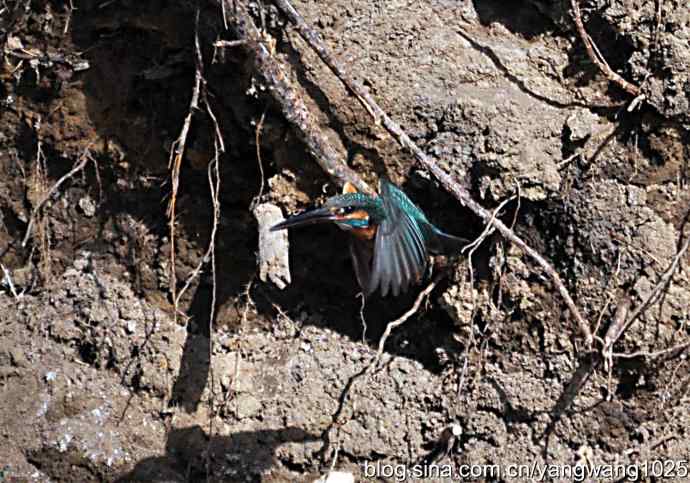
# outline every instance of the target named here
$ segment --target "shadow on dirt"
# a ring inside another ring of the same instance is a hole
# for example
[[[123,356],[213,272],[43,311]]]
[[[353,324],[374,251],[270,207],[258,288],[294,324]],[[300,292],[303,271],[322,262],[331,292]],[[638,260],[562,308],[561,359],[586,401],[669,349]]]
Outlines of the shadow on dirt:
[[[489,26],[493,23],[500,23],[513,33],[530,40],[540,35],[553,31],[576,31],[568,1],[517,0],[508,2],[512,8],[506,8],[506,2],[498,0],[472,0],[482,26]],[[628,61],[635,48],[608,23],[604,21],[602,12],[595,9],[589,9],[582,14],[585,28],[612,69],[618,72],[625,69]],[[569,64],[565,68],[563,73],[566,78],[573,79],[575,86],[586,86],[601,76],[599,70],[592,64],[581,42],[574,42],[568,53]],[[612,91],[608,94],[615,96],[616,92]],[[510,72],[504,71],[509,79]]]
[[[229,436],[217,436],[209,439],[207,435],[199,425],[171,430],[168,436],[164,455],[145,459],[136,463],[132,470],[124,474],[118,475],[107,465],[98,465],[74,451],[61,452],[53,448],[30,452],[27,459],[55,482],[92,482],[113,481],[119,483],[152,482],[184,483],[191,481],[205,481],[209,475],[222,480],[239,475],[243,478],[250,475],[257,477],[273,467],[276,450],[282,444],[294,442],[303,442],[320,440],[319,436],[311,435],[298,428],[288,427],[276,430],[266,430],[235,433]]]
[[[275,451],[283,443],[313,441],[321,439],[298,428],[290,427],[274,430],[267,430],[248,432],[239,432],[226,437],[214,437],[209,439],[206,433],[198,426],[172,430],[168,437],[165,455],[151,458],[138,462],[133,470],[115,480],[118,483],[177,481],[183,482],[192,481],[204,481],[211,473],[217,477],[231,477],[235,475],[253,475],[258,478],[260,474],[270,469],[274,465]]]
[[[507,2],[500,0],[473,0],[473,4],[482,25],[489,26],[495,22],[503,24],[510,31],[530,39],[549,31],[550,22],[545,22],[544,18],[551,18],[560,13],[556,2],[544,2],[524,0],[511,0]],[[511,5],[508,9],[506,4]]]

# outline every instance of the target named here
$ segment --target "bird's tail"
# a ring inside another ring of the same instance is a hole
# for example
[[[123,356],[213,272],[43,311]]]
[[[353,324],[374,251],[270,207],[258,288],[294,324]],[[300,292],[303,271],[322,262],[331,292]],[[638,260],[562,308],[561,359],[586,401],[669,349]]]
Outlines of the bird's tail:
[[[470,243],[469,240],[445,233],[429,223],[426,230],[429,235],[427,241],[429,251],[434,255],[459,255],[463,247]]]

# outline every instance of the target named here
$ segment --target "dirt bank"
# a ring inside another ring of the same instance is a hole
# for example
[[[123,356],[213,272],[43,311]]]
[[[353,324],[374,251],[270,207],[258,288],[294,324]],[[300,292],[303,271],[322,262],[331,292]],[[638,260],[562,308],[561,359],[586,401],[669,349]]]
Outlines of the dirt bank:
[[[398,298],[370,299],[362,312],[345,236],[334,227],[312,227],[290,233],[291,284],[282,290],[256,277],[257,225],[250,209],[259,195],[290,213],[319,203],[338,189],[312,159],[253,65],[251,46],[214,47],[214,42],[233,39],[215,2],[158,1],[13,1],[0,6],[0,33],[4,62],[0,74],[0,261],[5,271],[0,293],[0,481],[313,481],[333,466],[363,479],[365,464],[411,466],[433,456],[456,471],[464,465],[556,464],[596,466],[661,461],[672,481],[688,481],[674,463],[690,455],[689,345],[666,351],[690,340],[690,285],[687,254],[677,257],[688,235],[690,134],[690,13],[685,2],[581,1],[585,27],[610,68],[641,90],[638,102],[594,66],[572,21],[569,1],[524,0],[507,9],[502,1],[295,1],[295,6],[341,61],[422,149],[491,210],[512,197],[497,215],[557,270],[591,328],[603,338],[622,305],[634,312],[660,287],[659,296],[615,343],[611,361],[586,351],[576,324],[544,272],[522,251],[492,232],[471,256],[448,261],[449,271],[418,311],[389,337],[376,370],[362,374],[376,353],[385,325],[408,310],[425,284]],[[442,189],[379,125],[320,60],[270,1],[247,3],[268,44],[329,139],[352,168],[373,185],[379,175],[390,175],[444,231],[473,239],[485,229],[479,218]],[[191,111],[178,188],[170,174],[180,133]],[[219,179],[219,216],[212,269],[207,250],[213,232],[215,165]],[[448,446],[438,442],[451,424],[463,430]],[[204,78],[197,107],[190,110],[199,68]],[[168,208],[175,192],[175,238],[171,238]],[[505,475],[480,477],[476,481],[517,481]],[[180,294],[177,313],[170,285]]]

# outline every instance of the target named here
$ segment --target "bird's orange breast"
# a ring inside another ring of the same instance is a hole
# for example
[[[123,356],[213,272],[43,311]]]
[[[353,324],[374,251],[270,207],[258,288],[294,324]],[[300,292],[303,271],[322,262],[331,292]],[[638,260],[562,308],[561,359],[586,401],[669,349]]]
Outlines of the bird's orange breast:
[[[366,228],[352,228],[351,233],[358,238],[364,240],[372,240],[376,234],[376,226],[371,226],[371,225]],[[357,210],[346,217],[352,219],[359,219],[368,220],[369,216],[367,212],[363,210]],[[343,193],[357,193],[358,191],[352,183],[346,182],[343,188]]]
[[[365,228],[353,228],[350,232],[359,239],[369,240],[373,239],[376,233],[376,226],[371,226],[371,225]],[[357,219],[368,220],[369,216],[367,212],[363,210],[358,210],[348,215],[348,218],[353,219]]]
[[[376,226],[369,226],[371,227],[354,229],[352,231],[353,235],[361,239],[369,240],[373,239],[376,233]]]

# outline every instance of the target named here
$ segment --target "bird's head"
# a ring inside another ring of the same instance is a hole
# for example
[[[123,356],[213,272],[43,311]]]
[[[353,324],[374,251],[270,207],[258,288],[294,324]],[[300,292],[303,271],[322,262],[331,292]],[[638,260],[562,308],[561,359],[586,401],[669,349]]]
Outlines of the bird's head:
[[[343,193],[329,198],[322,207],[293,216],[284,221],[273,226],[271,231],[307,225],[329,222],[335,223],[344,230],[357,230],[368,229],[380,223],[383,215],[383,209],[381,201],[377,196],[370,196],[357,192],[352,185],[346,184]]]

